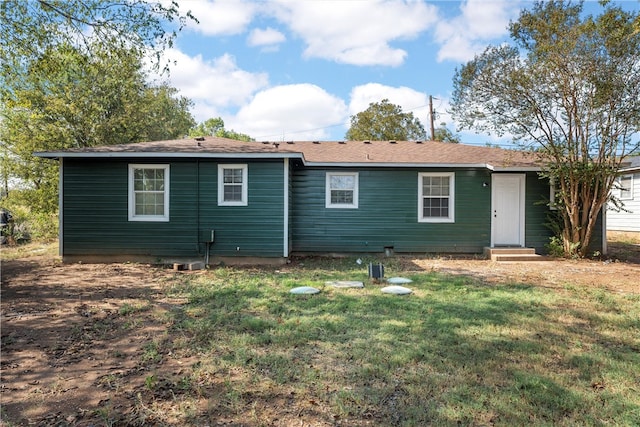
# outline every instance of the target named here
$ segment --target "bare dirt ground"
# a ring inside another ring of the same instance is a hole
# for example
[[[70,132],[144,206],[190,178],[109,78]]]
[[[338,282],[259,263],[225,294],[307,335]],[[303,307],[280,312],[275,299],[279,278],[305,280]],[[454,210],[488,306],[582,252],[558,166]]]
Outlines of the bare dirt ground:
[[[195,362],[187,357],[163,357],[161,366],[151,367],[140,362],[149,343],[167,329],[162,314],[185,302],[168,298],[163,290],[176,273],[171,270],[136,264],[64,264],[49,255],[2,261],[1,310],[1,426],[58,426],[155,425],[151,412],[140,413],[156,399],[172,399],[179,387],[144,387],[151,369],[178,374]],[[612,242],[610,258],[598,260],[563,260],[526,263],[499,263],[476,259],[451,259],[444,257],[406,260],[414,269],[475,276],[488,284],[514,282],[561,288],[567,285],[597,287],[616,293],[640,294],[640,242],[635,237]],[[127,325],[126,310],[141,310],[143,316],[136,316],[136,326]],[[275,414],[287,402],[273,402]],[[228,425],[222,417],[210,425]],[[119,414],[115,423],[109,410]],[[200,274],[194,271],[179,274]]]

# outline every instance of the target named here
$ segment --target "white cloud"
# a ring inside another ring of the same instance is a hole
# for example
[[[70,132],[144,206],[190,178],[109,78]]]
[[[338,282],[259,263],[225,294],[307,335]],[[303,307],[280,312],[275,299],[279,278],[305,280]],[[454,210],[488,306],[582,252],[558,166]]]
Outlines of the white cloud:
[[[192,57],[176,49],[169,49],[165,54],[165,58],[176,64],[171,66],[171,73],[169,77],[169,84],[178,89],[181,95],[193,100],[195,105],[193,112],[196,120],[201,121],[221,115],[221,112],[236,108],[246,103],[253,97],[254,93],[268,85],[268,77],[266,73],[253,73],[240,69],[237,65],[233,56],[226,54],[212,60],[206,60],[200,55]]]
[[[279,2],[273,11],[279,19],[287,24],[296,35],[303,39],[307,46],[303,55],[312,58],[321,58],[337,62],[358,65],[375,65],[398,66],[402,64],[407,56],[406,50],[391,46],[392,41],[413,39],[437,21],[437,8],[422,2],[408,2],[400,0],[369,1],[329,2],[325,1]]]
[[[248,46],[272,46],[283,42],[287,39],[282,33],[270,27],[264,29],[255,29],[249,34],[248,41]]]
[[[470,60],[477,54],[482,52],[490,41],[503,38],[508,32],[508,22],[516,17],[520,9],[520,2],[508,0],[468,0],[460,5],[461,14],[450,20],[440,19],[436,26],[435,37],[437,42],[442,44],[437,56],[439,62],[450,60],[458,62],[465,62]]]
[[[344,121],[347,114],[347,109],[343,100],[328,93],[320,87],[310,84],[293,84],[273,87],[257,93],[251,102],[241,108],[235,116],[224,120],[226,127],[244,133],[261,140],[318,140],[325,139],[329,136],[328,128]]]
[[[266,89],[268,85],[268,76],[263,73],[251,73],[238,68],[234,58],[227,54],[210,61],[204,60],[201,55],[191,57],[176,49],[171,49],[165,52],[166,59],[176,63],[171,66],[169,84],[179,90],[180,94],[194,101],[192,112],[196,121],[200,122],[212,117],[221,117],[225,123],[225,128],[247,134],[257,139],[288,140],[320,140],[329,138],[331,127],[346,122],[347,108],[343,100],[312,84],[299,84],[279,86]]]
[[[256,5],[250,2],[242,0],[227,1],[223,0],[191,0],[180,2],[179,11],[184,14],[189,10],[199,22],[198,24],[188,19],[187,27],[208,36],[223,35],[232,35],[244,32],[257,11]]]

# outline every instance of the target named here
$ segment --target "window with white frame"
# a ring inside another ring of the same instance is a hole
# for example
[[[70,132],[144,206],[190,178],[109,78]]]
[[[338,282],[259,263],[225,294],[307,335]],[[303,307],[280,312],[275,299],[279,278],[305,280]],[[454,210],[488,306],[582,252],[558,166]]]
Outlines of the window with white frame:
[[[169,221],[169,165],[147,164],[130,164],[128,169],[129,171],[129,182],[128,186],[129,192],[129,221]]]
[[[419,192],[418,215],[418,222],[455,222],[454,212],[455,178],[455,173],[419,173],[418,194]]]
[[[358,172],[326,172],[326,208],[358,208]]]
[[[218,205],[223,206],[248,206],[248,168],[247,164],[220,164],[218,167]]]
[[[619,198],[622,200],[629,200],[633,199],[633,175],[629,174],[627,175],[623,175],[618,177],[617,181],[619,193]]]

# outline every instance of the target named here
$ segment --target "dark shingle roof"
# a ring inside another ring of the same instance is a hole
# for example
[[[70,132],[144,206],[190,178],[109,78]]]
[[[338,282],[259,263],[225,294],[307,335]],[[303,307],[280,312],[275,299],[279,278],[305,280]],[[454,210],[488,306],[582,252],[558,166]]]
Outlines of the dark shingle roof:
[[[248,142],[216,137],[205,137],[197,139],[182,139],[64,150],[56,152],[36,153],[37,156],[53,158],[64,157],[148,157],[152,158],[185,157],[284,158],[300,158],[306,165],[373,166],[398,166],[421,165],[461,167],[466,166],[488,167],[492,169],[537,169],[539,165],[534,156],[523,152],[498,148],[430,141],[320,141],[260,142]]]

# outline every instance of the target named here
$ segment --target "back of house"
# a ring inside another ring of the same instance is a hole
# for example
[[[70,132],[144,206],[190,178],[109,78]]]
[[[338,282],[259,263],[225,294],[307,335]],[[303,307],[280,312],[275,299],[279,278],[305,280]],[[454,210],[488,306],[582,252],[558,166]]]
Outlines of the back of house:
[[[64,260],[165,262],[178,259],[204,259],[208,262],[239,260],[248,261],[268,260],[280,262],[295,254],[396,253],[482,253],[485,247],[529,247],[543,253],[550,236],[549,181],[539,177],[540,166],[534,157],[518,151],[430,141],[321,141],[247,142],[215,137],[207,137],[47,152],[35,155],[60,160],[60,252]]]

